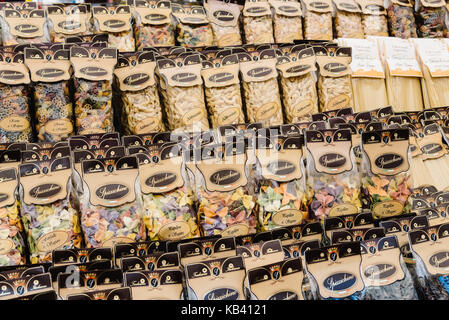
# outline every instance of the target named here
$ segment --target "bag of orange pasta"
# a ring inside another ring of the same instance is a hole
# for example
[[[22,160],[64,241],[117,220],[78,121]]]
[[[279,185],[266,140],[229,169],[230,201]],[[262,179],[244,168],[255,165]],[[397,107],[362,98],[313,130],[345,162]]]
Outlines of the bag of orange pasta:
[[[72,5],[57,4],[53,5],[46,6],[46,11],[48,19],[50,38],[51,42],[64,42],[67,37],[86,34],[90,32],[90,20],[91,13],[89,4],[78,4]]]

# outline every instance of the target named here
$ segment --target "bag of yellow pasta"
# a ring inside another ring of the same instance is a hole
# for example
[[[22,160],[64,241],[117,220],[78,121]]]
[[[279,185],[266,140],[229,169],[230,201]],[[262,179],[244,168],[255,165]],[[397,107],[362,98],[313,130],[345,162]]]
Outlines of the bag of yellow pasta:
[[[257,44],[272,43],[274,42],[272,21],[270,6],[267,0],[246,0],[243,11],[243,23],[245,39],[245,44]]]
[[[274,8],[275,13],[273,19],[274,34],[274,38],[276,43],[290,43],[296,40],[303,40],[302,21],[302,17],[301,4],[295,0],[282,1],[280,0],[269,0],[270,5]]]
[[[218,46],[221,47],[236,45],[241,45],[242,43],[240,28],[239,29],[241,5],[235,3],[216,0],[208,0],[203,3],[214,34]]]
[[[304,18],[304,39],[309,40],[333,40],[332,17],[332,4],[331,0],[322,0],[318,1],[314,0],[301,0],[302,5]]]
[[[72,5],[54,4],[46,7],[47,18],[48,16],[50,38],[51,42],[57,42],[59,43],[64,42],[67,37],[86,34],[90,32],[90,20],[91,13],[89,4],[76,4]]]

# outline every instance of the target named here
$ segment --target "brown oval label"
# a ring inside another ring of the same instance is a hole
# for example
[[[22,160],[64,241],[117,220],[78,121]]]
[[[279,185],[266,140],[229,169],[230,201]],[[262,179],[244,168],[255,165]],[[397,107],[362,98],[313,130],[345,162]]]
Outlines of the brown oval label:
[[[321,2],[317,1],[319,2],[314,2],[310,3],[310,6],[317,9],[325,9],[329,8],[329,4],[328,4],[324,2]]]
[[[239,180],[241,176],[241,174],[239,171],[231,169],[224,169],[216,172],[211,175],[209,179],[211,183],[222,186],[225,185],[229,185]]]
[[[223,72],[212,75],[207,79],[211,82],[217,83],[221,83],[229,81],[233,79],[234,79],[234,75],[230,73],[226,72]]]
[[[80,72],[86,75],[94,77],[99,77],[107,75],[107,71],[105,69],[98,67],[85,67],[80,69]]]
[[[21,73],[23,72],[12,70],[3,70],[1,71],[0,72],[0,78],[3,79],[10,81],[16,81],[25,78],[25,74]]]
[[[154,14],[149,14],[145,16],[145,19],[151,21],[157,22],[158,21],[162,21],[168,18],[166,15],[161,14],[157,14],[153,13]]]
[[[328,168],[337,168],[343,166],[346,162],[346,158],[343,156],[339,154],[333,153],[327,153],[329,154],[322,155],[318,160],[321,165]]]
[[[191,231],[190,227],[188,223],[183,221],[178,221],[167,224],[162,227],[161,227],[158,233],[158,236],[160,240],[177,240],[186,238],[190,233]]]
[[[234,20],[234,16],[232,12],[223,10],[218,10],[214,12],[213,11],[213,15],[216,19],[220,21],[227,22]]]
[[[125,26],[126,23],[123,21],[115,19],[110,19],[112,20],[108,20],[103,23],[106,27],[113,28],[120,28],[124,26]]]
[[[15,246],[14,242],[10,239],[1,239],[0,242],[0,255],[4,255],[8,253],[9,253],[9,251],[15,248]]]
[[[403,204],[398,201],[394,200],[390,200],[388,201],[380,202],[375,204],[373,207],[373,213],[377,216],[382,218],[383,217],[388,217],[398,215],[402,213],[403,209]]]
[[[311,68],[311,66],[309,65],[298,65],[291,67],[286,70],[285,72],[288,73],[294,73],[303,72]]]
[[[296,166],[291,162],[283,160],[278,160],[280,161],[275,161],[268,164],[267,163],[266,169],[270,172],[275,175],[287,175],[295,171],[296,170]]]
[[[187,72],[181,72],[183,73],[179,73],[172,76],[171,78],[173,81],[182,82],[191,82],[196,80],[197,79],[197,75]]]
[[[276,102],[272,102],[264,105],[259,108],[256,113],[256,121],[261,121],[266,120],[271,118],[276,114],[277,114],[279,110],[279,106]]]
[[[4,193],[0,193],[0,203],[1,203],[9,199],[9,195]]]
[[[295,117],[299,117],[312,113],[314,106],[314,104],[312,100],[310,99],[308,100],[306,100],[302,101],[295,106],[294,107],[294,114],[291,116]]]
[[[328,110],[332,110],[344,108],[349,106],[350,99],[348,95],[342,94],[343,95],[339,95],[329,100],[327,107]]]
[[[149,117],[142,120],[137,123],[134,129],[136,134],[144,134],[152,132],[159,131],[160,127],[160,120],[154,117]]]
[[[151,176],[145,180],[145,184],[150,187],[155,188],[160,188],[165,187],[171,184],[176,180],[177,176],[177,175],[171,172],[162,172]]]
[[[5,131],[10,132],[21,132],[26,130],[30,126],[29,122],[26,118],[19,116],[10,116],[0,120],[0,128]]]
[[[267,12],[267,8],[263,7],[254,7],[246,9],[246,12],[253,13],[262,13]]]
[[[43,184],[32,188],[29,192],[29,194],[32,198],[41,199],[46,199],[56,195],[57,194],[63,189],[60,185],[52,183],[46,183],[48,184]]]
[[[126,185],[120,184],[107,184],[109,185],[104,185],[98,188],[95,192],[96,196],[100,199],[107,200],[115,200],[120,199],[126,196],[130,191],[130,190]]]
[[[191,125],[196,122],[201,122],[204,120],[205,116],[203,109],[204,108],[197,107],[199,108],[194,108],[190,110],[185,113],[182,119],[182,121],[186,126]]]
[[[346,66],[343,64],[335,62],[331,62],[333,63],[329,63],[325,64],[323,68],[327,71],[329,72],[336,73],[342,72],[346,70],[347,70],[347,66]]]
[[[132,243],[135,241],[127,237],[123,237],[114,237],[103,242],[102,248],[103,247],[114,247],[115,244],[120,243]]]
[[[302,223],[303,217],[302,213],[298,210],[294,209],[285,209],[287,210],[282,210],[277,212],[273,214],[272,219],[273,223],[274,223],[279,226],[283,226],[296,225]]]
[[[368,10],[372,13],[379,13],[385,10],[384,9],[382,6],[374,4],[370,4],[368,5],[364,8]]]
[[[44,235],[37,240],[36,247],[40,252],[48,252],[59,248],[65,244],[69,239],[69,235],[67,231],[61,230],[56,230],[51,232]]]
[[[150,78],[151,77],[147,74],[143,73],[138,73],[136,74],[130,75],[126,77],[123,81],[124,84],[131,86],[137,86],[143,84],[149,80]]]
[[[46,68],[36,71],[36,73],[39,77],[51,79],[63,76],[64,75],[64,71],[60,69],[50,68]]]
[[[344,215],[354,214],[358,213],[358,209],[355,205],[346,203],[342,203],[344,204],[338,204],[332,207],[329,212],[328,216],[331,217],[339,216]]]
[[[294,13],[298,12],[298,8],[297,8],[293,6],[282,5],[278,7],[278,9],[287,13]]]
[[[21,33],[30,34],[34,33],[39,31],[39,28],[37,26],[29,24],[22,24],[14,27],[15,30]]]
[[[399,167],[404,161],[403,157],[397,154],[385,154],[380,156],[375,159],[375,165],[380,168],[383,169],[393,169]]]
[[[49,133],[53,135],[67,135],[73,132],[73,127],[72,122],[68,119],[58,119],[54,120],[51,120],[47,122],[45,126],[45,130]]]
[[[223,111],[218,115],[218,120],[217,118],[218,125],[221,125],[234,124],[239,122],[240,113],[240,109],[238,108],[230,108]]]
[[[341,7],[346,9],[349,10],[358,10],[358,7],[355,5],[348,3],[340,3],[340,5]]]
[[[436,143],[430,143],[432,144],[428,144],[422,147],[421,150],[424,154],[434,154],[439,152],[443,149],[441,145]]]
[[[273,71],[273,69],[272,68],[264,67],[258,67],[247,71],[247,75],[251,77],[264,77],[271,74]]]
[[[432,255],[429,259],[429,264],[436,268],[443,268],[447,269],[449,266],[449,252],[447,251],[443,251]]]
[[[79,21],[70,20],[66,20],[66,21],[59,22],[58,25],[61,28],[66,30],[71,31],[81,28],[82,25],[81,24]]]
[[[244,224],[236,224],[228,227],[221,232],[222,237],[231,237],[247,235],[249,233],[249,229],[248,225]]]

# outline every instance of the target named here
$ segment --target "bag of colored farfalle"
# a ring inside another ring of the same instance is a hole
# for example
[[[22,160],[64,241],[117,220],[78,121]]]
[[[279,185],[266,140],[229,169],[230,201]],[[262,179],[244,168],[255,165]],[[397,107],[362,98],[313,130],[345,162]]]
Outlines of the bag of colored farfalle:
[[[364,35],[361,17],[361,10],[356,2],[352,0],[332,0],[334,5],[335,19],[335,23],[336,37],[341,38],[356,38],[363,39]]]
[[[362,133],[362,188],[367,190],[370,198],[371,208],[375,217],[380,218],[389,217],[409,212],[410,207],[408,200],[413,185],[410,167],[411,158],[409,148],[409,129],[386,129],[388,130],[366,132]]]
[[[276,43],[291,43],[295,40],[303,40],[302,21],[302,15],[301,4],[295,0],[282,1],[280,0],[268,0],[275,13],[273,18],[274,38]]]
[[[246,167],[247,163],[246,147],[244,141],[240,142],[214,145],[201,147],[201,158],[196,160],[196,167],[198,172],[195,176],[196,193],[199,203],[198,210],[199,224],[203,234],[207,236],[217,234],[224,236],[235,236],[244,235],[256,232],[256,227],[257,221],[254,212],[256,200],[250,189],[250,183]]]
[[[90,32],[89,28],[90,24],[89,20],[91,15],[90,5],[82,4],[69,5],[58,4],[54,5],[50,5],[46,7],[46,11],[48,19],[48,24],[51,42],[56,42],[60,43],[65,42],[66,37],[81,35]]]
[[[0,103],[2,107],[0,111],[0,142],[4,143],[19,142],[31,142],[33,138],[32,131],[30,109],[31,102],[29,98],[30,92],[30,82],[29,71],[24,62],[24,54],[2,51],[0,51]]]
[[[436,1],[417,0],[415,3],[416,20],[418,37],[423,38],[449,38],[448,21],[448,14],[446,6],[446,2],[444,0]]]
[[[246,0],[244,5],[243,14],[243,24],[245,40],[245,44],[257,44],[272,43],[274,42],[272,21],[271,11],[270,6],[267,0]]]
[[[120,52],[135,52],[135,42],[131,22],[132,17],[131,12],[131,7],[127,5],[120,5],[115,7],[111,6],[106,7],[102,6],[96,6],[92,7],[92,12],[94,24],[94,33],[104,32],[108,33],[108,47],[115,48]]]
[[[153,52],[147,51],[134,53],[119,54],[117,66],[114,71],[117,81],[118,94],[121,99],[121,121],[125,134],[143,134],[153,132],[164,131],[165,129],[162,119],[162,110],[159,95],[154,76],[154,72],[156,64]]]
[[[143,207],[138,176],[138,163],[135,156],[126,156],[119,158],[106,158],[82,161],[83,193],[80,200],[81,225],[85,239],[86,247],[111,247],[116,243],[125,242],[132,242],[146,239],[145,228],[143,222]]]
[[[281,56],[278,55],[276,67],[280,75],[280,82],[282,90],[282,98],[284,106],[285,117],[288,123],[292,123],[310,120],[311,113],[318,113],[318,100],[316,88],[315,61],[315,55],[313,49],[305,45],[297,45],[292,47]]]
[[[78,213],[74,207],[71,178],[71,162],[70,157],[63,157],[48,161],[40,161],[21,164],[19,168],[20,176],[20,185],[21,217],[27,238],[31,263],[50,262],[52,251],[59,248],[67,249],[81,246],[81,234]]]
[[[105,43],[101,42],[86,46],[73,45],[70,49],[70,61],[74,70],[74,86],[75,116],[76,134],[105,133],[114,131],[114,121],[112,105],[112,87],[113,69],[117,62],[117,49],[109,48],[105,47]]]
[[[203,3],[214,34],[218,46],[221,47],[236,45],[242,45],[242,40],[239,26],[240,20],[239,20],[241,8],[240,4],[215,0],[208,0]]]
[[[313,193],[313,197],[310,206],[311,212],[309,213],[310,217],[319,220],[323,220],[328,216],[335,216],[353,214],[358,213],[362,206],[360,198],[360,177],[357,169],[355,157],[352,151],[352,142],[351,131],[348,129],[336,129],[332,130],[323,130],[317,131],[305,130],[305,136],[307,155],[306,163],[307,181],[307,186]]]
[[[303,221],[308,220],[306,192],[305,173],[303,162],[303,152],[304,136],[295,136],[289,137],[281,136],[264,138],[260,136],[256,140],[255,151],[257,159],[257,166],[255,178],[257,181],[257,189],[256,189],[258,209],[258,222],[262,230],[270,230],[279,227],[301,224]]]
[[[417,32],[415,19],[414,14],[413,4],[408,0],[389,0],[384,3],[386,3],[388,22],[390,32],[391,36],[405,39],[418,37]]]
[[[198,131],[210,128],[209,127],[202,84],[201,71],[201,61],[199,53],[193,53],[186,56],[170,56],[157,60],[157,70],[160,81],[160,86],[169,128],[172,131],[177,129],[181,130]]]
[[[3,46],[7,46],[25,43],[34,43],[49,42],[49,38],[44,8],[40,10],[37,2],[20,2],[12,5],[14,7],[9,6],[4,8],[1,17],[1,29]]]
[[[185,169],[182,159],[182,149],[179,144],[172,146],[156,146],[152,147],[146,152],[136,153],[139,163],[139,175],[144,207],[144,214],[143,218],[148,231],[148,236],[153,240],[179,240],[198,237],[200,236],[195,209],[193,201],[194,197],[192,188],[187,178]]]
[[[353,108],[353,99],[351,83],[351,76],[352,72],[350,65],[352,59],[351,55],[352,51],[352,47],[322,46],[313,46],[317,63],[319,67],[318,89],[320,112],[350,107]]]
[[[267,49],[263,50],[238,54],[240,63],[240,71],[243,81],[244,97],[246,105],[246,112],[249,122],[259,122],[266,126],[270,126],[283,124],[283,119],[279,88],[277,78],[278,73],[276,69],[276,57],[274,49]]]
[[[194,5],[181,5],[176,3],[172,3],[172,13],[176,20],[176,39],[178,44],[185,47],[191,47],[210,46],[215,45],[216,41],[213,32],[212,28],[207,18],[205,10],[202,6]]]
[[[362,18],[363,32],[365,36],[388,36],[388,27],[386,13],[383,0],[355,0],[361,8],[362,12]]]
[[[213,128],[231,124],[244,123],[245,119],[242,107],[242,102],[239,77],[239,60],[236,54],[231,55],[229,50],[218,51],[208,60],[202,62],[202,69],[201,74],[204,82],[206,102],[209,112]]]
[[[332,0],[315,1],[317,0],[301,0],[302,5],[304,20],[304,39],[309,40],[333,40],[332,17]]]
[[[69,82],[71,75],[71,67],[69,59],[70,50],[63,49],[63,45],[36,45],[36,47],[30,48],[25,48],[25,62],[30,70],[31,79],[34,83],[34,105],[36,117],[36,129],[38,141],[51,142],[65,140],[74,132],[73,117],[73,109],[69,89]]]
[[[134,23],[133,27],[137,50],[141,50],[146,47],[175,46],[175,39],[174,30],[171,19],[171,5],[170,1],[162,0],[158,1],[154,0],[133,0],[133,11]]]

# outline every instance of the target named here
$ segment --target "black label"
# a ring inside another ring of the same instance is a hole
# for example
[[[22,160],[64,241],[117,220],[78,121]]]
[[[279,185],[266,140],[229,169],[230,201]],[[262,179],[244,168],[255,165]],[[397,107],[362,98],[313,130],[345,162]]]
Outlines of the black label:
[[[369,278],[370,279],[384,279],[389,277],[396,273],[396,268],[394,265],[388,264],[376,264],[378,265],[373,265],[368,267],[364,272],[365,277]]]
[[[221,170],[216,172],[210,176],[210,181],[215,184],[220,185],[226,185],[231,184],[239,180],[241,176],[240,172],[230,169],[224,169],[226,170]]]
[[[294,164],[288,161],[275,161],[277,162],[272,162],[267,165],[267,170],[272,173],[276,175],[286,175],[291,173],[295,171],[296,167]]]
[[[139,85],[144,83],[149,80],[150,76],[148,74],[142,73],[138,73],[126,77],[123,81],[124,84],[129,85]]]
[[[381,12],[383,9],[384,8],[378,5],[372,4],[370,4],[366,6],[366,10],[367,9],[372,12],[374,13],[375,12]]]
[[[17,71],[11,70],[4,70],[0,71],[0,78],[8,80],[18,80],[24,78],[25,75],[22,73]]]
[[[327,3],[321,2],[312,2],[314,3],[310,3],[310,6],[317,9],[325,9],[329,8],[329,5]]]
[[[431,144],[426,145],[421,148],[422,152],[426,154],[432,154],[440,152],[442,150],[442,146],[439,144],[435,143],[431,143]]]
[[[9,196],[8,194],[0,193],[0,202],[2,202],[6,201],[9,197]]]
[[[357,6],[349,3],[341,3],[340,6],[346,9],[351,10],[357,10],[358,8]]]
[[[347,70],[347,66],[344,65],[340,63],[334,62],[330,63],[327,63],[323,68],[329,72],[338,73],[338,72],[342,72],[346,70]]]
[[[290,73],[303,72],[311,68],[311,66],[309,65],[297,65],[299,66],[294,66],[286,70],[287,73]]]
[[[51,197],[55,195],[60,192],[63,188],[59,185],[55,184],[43,184],[41,185],[33,188],[29,191],[29,195],[34,198],[41,199],[43,199]]]
[[[128,194],[130,190],[127,186],[120,184],[108,184],[110,185],[105,185],[98,188],[95,192],[96,196],[101,199],[108,200],[113,200],[122,198]]]
[[[263,67],[260,67],[249,70],[247,73],[247,75],[251,77],[263,77],[268,75],[272,73],[273,70],[271,68]]]
[[[214,12],[213,15],[217,20],[226,22],[234,20],[234,16],[231,12],[223,10],[218,10]]]
[[[437,268],[444,268],[449,267],[449,252],[445,251],[447,252],[439,252],[433,255],[429,258],[429,263],[433,266]]]
[[[331,291],[340,291],[348,289],[355,285],[357,281],[357,279],[355,275],[350,273],[337,273],[330,276],[325,279],[324,280],[323,284],[325,288]]]
[[[120,28],[124,26],[125,26],[126,23],[124,21],[113,19],[109,20],[108,20],[103,23],[106,26],[112,28]]]
[[[375,165],[380,168],[385,169],[393,169],[399,167],[404,161],[403,157],[397,154],[385,154],[375,159]]]
[[[107,71],[105,69],[97,67],[85,67],[80,69],[80,72],[86,75],[90,76],[99,77],[107,75]]]
[[[282,291],[284,292],[279,292],[273,295],[266,300],[297,300],[299,299],[298,296],[295,292],[289,291]]]
[[[283,5],[281,6],[279,6],[278,9],[284,11],[284,12],[293,13],[298,12],[298,9],[296,7]]]
[[[182,82],[191,82],[196,80],[197,78],[197,76],[196,75],[192,73],[188,73],[184,72],[185,73],[179,73],[172,76],[171,79],[175,81]]]
[[[153,21],[161,21],[167,18],[167,16],[165,15],[160,14],[156,14],[152,13],[154,14],[149,14],[145,16],[145,19]]]
[[[59,77],[63,75],[64,75],[64,71],[59,69],[49,68],[45,68],[47,69],[41,69],[36,72],[37,75],[44,78],[50,78]]]
[[[217,83],[220,83],[232,80],[234,77],[234,75],[230,73],[226,72],[222,72],[222,73],[215,74],[209,77],[209,81]]]
[[[239,293],[235,289],[229,288],[220,288],[211,291],[205,294],[204,299],[205,300],[237,300],[239,297]]]
[[[81,27],[81,23],[77,21],[63,21],[59,23],[58,22],[58,26],[66,30],[73,30],[77,29]]]
[[[162,172],[164,173],[160,173],[153,175],[146,179],[145,184],[150,187],[161,187],[169,185],[175,181],[177,177],[175,174],[168,172]]]
[[[39,29],[37,26],[29,24],[23,24],[21,25],[15,26],[15,28],[14,29],[20,32],[25,33],[30,33],[28,34],[34,33],[40,30]]]
[[[346,162],[346,158],[339,154],[331,153],[329,153],[324,155],[319,158],[319,163],[323,166],[329,168],[337,168],[343,166]]]
[[[267,9],[264,7],[251,7],[253,8],[248,8],[246,11],[250,13],[262,13],[267,12]]]

